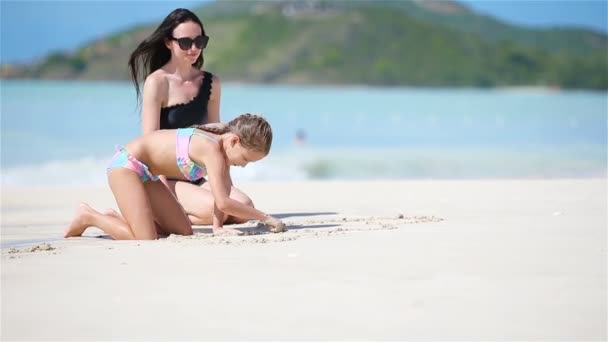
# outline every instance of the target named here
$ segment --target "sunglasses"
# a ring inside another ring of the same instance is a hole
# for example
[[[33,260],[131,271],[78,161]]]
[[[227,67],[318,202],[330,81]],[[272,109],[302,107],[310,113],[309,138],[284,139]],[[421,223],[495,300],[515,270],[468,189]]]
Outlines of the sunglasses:
[[[189,50],[192,46],[193,43],[197,49],[203,49],[206,47],[209,40],[209,37],[205,35],[199,35],[193,39],[188,37],[179,38],[171,37],[171,39],[177,41],[178,44],[181,50]]]

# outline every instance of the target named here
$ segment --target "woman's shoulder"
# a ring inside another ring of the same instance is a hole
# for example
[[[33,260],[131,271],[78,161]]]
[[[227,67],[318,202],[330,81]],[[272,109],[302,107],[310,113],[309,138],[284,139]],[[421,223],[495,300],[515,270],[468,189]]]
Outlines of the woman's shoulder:
[[[164,70],[161,68],[159,69],[158,69],[149,74],[146,78],[146,80],[150,80],[155,82],[162,81],[166,81],[167,79],[168,73]]]
[[[218,97],[220,90],[221,92],[221,83],[220,79],[217,75],[207,71],[204,71],[204,75],[206,82],[202,82],[208,84],[208,86],[210,93],[210,99],[214,99]]]
[[[200,70],[200,73],[198,77],[202,77],[204,81],[205,80],[211,81],[209,82],[211,83],[219,83],[220,81],[219,77],[215,74],[209,71],[205,70]]]
[[[212,83],[220,84],[220,79],[218,75],[208,71],[204,71],[205,75],[205,77],[210,77]]]
[[[168,81],[167,74],[164,70],[160,69],[158,69],[147,76],[145,80],[144,85],[149,85],[157,87],[166,88],[164,87],[168,86]]]

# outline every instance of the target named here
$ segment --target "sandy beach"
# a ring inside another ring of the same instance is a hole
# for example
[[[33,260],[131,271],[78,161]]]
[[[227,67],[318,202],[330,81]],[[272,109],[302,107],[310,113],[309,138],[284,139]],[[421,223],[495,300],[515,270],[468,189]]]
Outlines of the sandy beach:
[[[253,198],[258,208],[283,218],[290,230],[280,234],[267,234],[253,222],[236,226],[248,235],[235,237],[211,236],[209,227],[197,227],[194,237],[172,236],[154,241],[114,241],[103,236],[101,231],[91,227],[82,238],[60,238],[79,201],[86,201],[99,210],[116,206],[107,188],[2,188],[1,339],[6,340],[369,340],[607,340],[606,267],[607,179],[565,179],[557,180],[370,181],[362,182],[259,182],[238,185]]]

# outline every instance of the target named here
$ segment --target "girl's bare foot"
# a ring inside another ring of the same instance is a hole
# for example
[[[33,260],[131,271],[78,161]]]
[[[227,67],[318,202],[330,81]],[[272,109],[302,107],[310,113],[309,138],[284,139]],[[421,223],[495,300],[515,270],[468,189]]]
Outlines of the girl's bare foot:
[[[84,203],[80,203],[77,209],[74,217],[71,223],[65,231],[64,236],[65,238],[70,237],[81,236],[86,229],[89,225],[90,217],[93,211],[93,210],[88,204]]]
[[[224,228],[219,228],[213,227],[213,234],[218,235],[241,235],[244,233],[240,231],[235,229],[222,227]]]

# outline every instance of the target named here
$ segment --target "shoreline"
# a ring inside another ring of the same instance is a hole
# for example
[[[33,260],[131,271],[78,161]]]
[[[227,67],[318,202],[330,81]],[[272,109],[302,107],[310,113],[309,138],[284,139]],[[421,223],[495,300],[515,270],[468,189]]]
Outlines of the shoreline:
[[[253,86],[260,87],[289,87],[306,89],[310,88],[359,89],[367,90],[371,89],[386,90],[410,90],[414,91],[425,90],[442,91],[440,90],[462,92],[470,91],[507,92],[555,93],[574,92],[587,92],[604,93],[608,92],[608,88],[603,89],[591,88],[571,88],[546,85],[537,85],[533,84],[525,85],[499,85],[490,87],[468,86],[435,86],[413,85],[389,85],[358,83],[313,83],[291,82],[278,82],[274,83],[237,80],[232,80],[228,81],[222,81],[222,85],[236,88]],[[125,79],[114,79],[110,80],[98,79],[73,79],[29,78],[0,78],[0,81],[16,82],[29,83],[27,82],[42,83],[85,83],[99,85],[107,84],[124,85],[132,86],[132,81]]]

